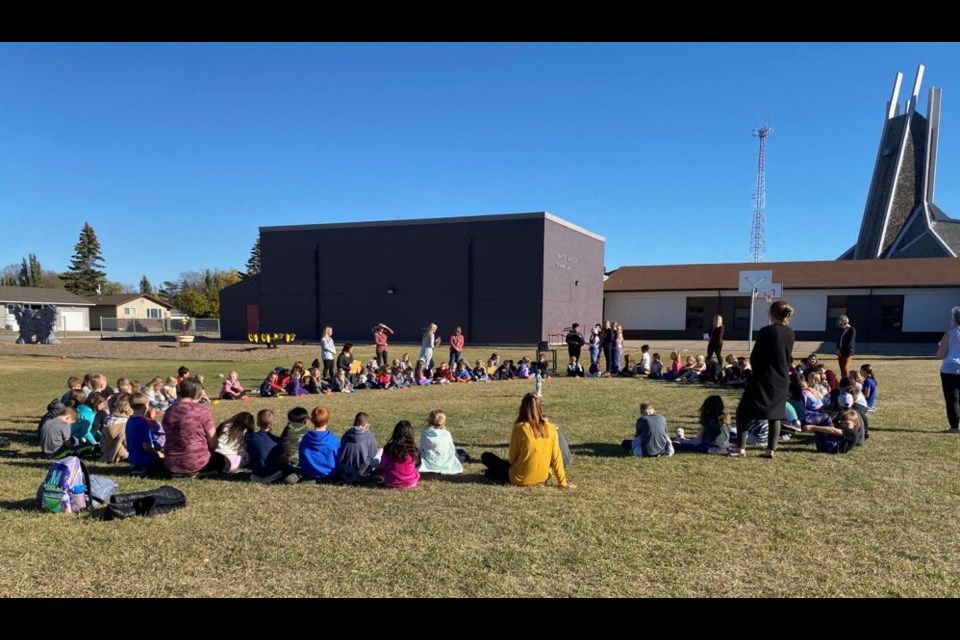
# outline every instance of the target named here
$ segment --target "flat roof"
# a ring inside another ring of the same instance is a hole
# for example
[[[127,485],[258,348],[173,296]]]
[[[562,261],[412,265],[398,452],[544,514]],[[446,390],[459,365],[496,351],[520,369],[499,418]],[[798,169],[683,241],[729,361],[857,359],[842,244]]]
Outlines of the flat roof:
[[[937,258],[919,258],[791,262],[764,262],[620,267],[612,272],[604,283],[604,292],[708,290],[738,290],[739,271],[772,270],[774,282],[782,283],[784,289],[825,289],[879,287],[960,287],[960,258],[941,257]]]
[[[526,213],[479,215],[436,218],[418,218],[410,219],[317,224],[301,225],[271,226],[259,227],[260,232],[322,230],[346,228],[353,228],[434,224],[446,224],[480,222],[488,222],[529,219],[546,219],[589,237],[604,242],[606,238],[547,212],[530,212]]]

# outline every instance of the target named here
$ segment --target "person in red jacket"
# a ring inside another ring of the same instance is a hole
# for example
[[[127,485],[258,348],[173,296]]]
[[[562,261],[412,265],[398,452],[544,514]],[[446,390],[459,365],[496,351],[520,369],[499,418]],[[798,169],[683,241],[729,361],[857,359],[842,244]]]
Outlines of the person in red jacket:
[[[462,353],[465,342],[461,327],[458,326],[449,340],[449,348],[450,352],[448,364],[452,369],[462,358]]]
[[[383,323],[379,323],[372,329],[376,350],[376,356],[378,368],[386,366],[388,361],[388,336],[393,335],[394,331],[389,327]]]

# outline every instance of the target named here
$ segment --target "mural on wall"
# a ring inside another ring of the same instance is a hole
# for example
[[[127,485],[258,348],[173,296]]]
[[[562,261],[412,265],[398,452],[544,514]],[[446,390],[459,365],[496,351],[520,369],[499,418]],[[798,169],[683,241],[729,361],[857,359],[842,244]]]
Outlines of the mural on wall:
[[[55,334],[55,329],[57,313],[57,307],[53,305],[46,305],[39,309],[30,309],[22,305],[15,305],[12,310],[18,324],[20,336],[16,341],[17,344],[58,344],[59,341]]]

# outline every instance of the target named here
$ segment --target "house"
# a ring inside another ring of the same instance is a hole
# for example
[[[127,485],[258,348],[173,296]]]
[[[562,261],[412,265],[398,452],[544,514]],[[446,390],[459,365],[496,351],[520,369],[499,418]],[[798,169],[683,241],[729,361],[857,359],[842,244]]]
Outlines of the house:
[[[94,305],[90,313],[90,321],[92,330],[117,330],[116,326],[102,327],[101,318],[134,321],[142,325],[146,323],[142,321],[155,321],[158,326],[162,325],[163,321],[169,318],[169,313],[173,306],[151,295],[135,293],[89,296],[85,300]],[[155,324],[151,322],[146,324]]]
[[[0,307],[4,312],[5,320],[3,324],[6,330],[19,331],[12,313],[12,308],[17,305],[23,305],[33,309],[38,309],[47,305],[57,305],[56,331],[90,331],[90,313],[93,303],[64,289],[50,288],[26,287],[0,286]]]

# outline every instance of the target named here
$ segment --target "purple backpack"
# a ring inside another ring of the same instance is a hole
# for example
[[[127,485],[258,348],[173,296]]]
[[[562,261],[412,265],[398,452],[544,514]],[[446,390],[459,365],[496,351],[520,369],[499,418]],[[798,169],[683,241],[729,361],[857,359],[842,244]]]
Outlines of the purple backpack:
[[[55,462],[49,467],[45,480],[38,490],[38,495],[41,508],[52,513],[73,513],[86,509],[91,503],[89,474],[83,462],[77,456],[69,456]]]

